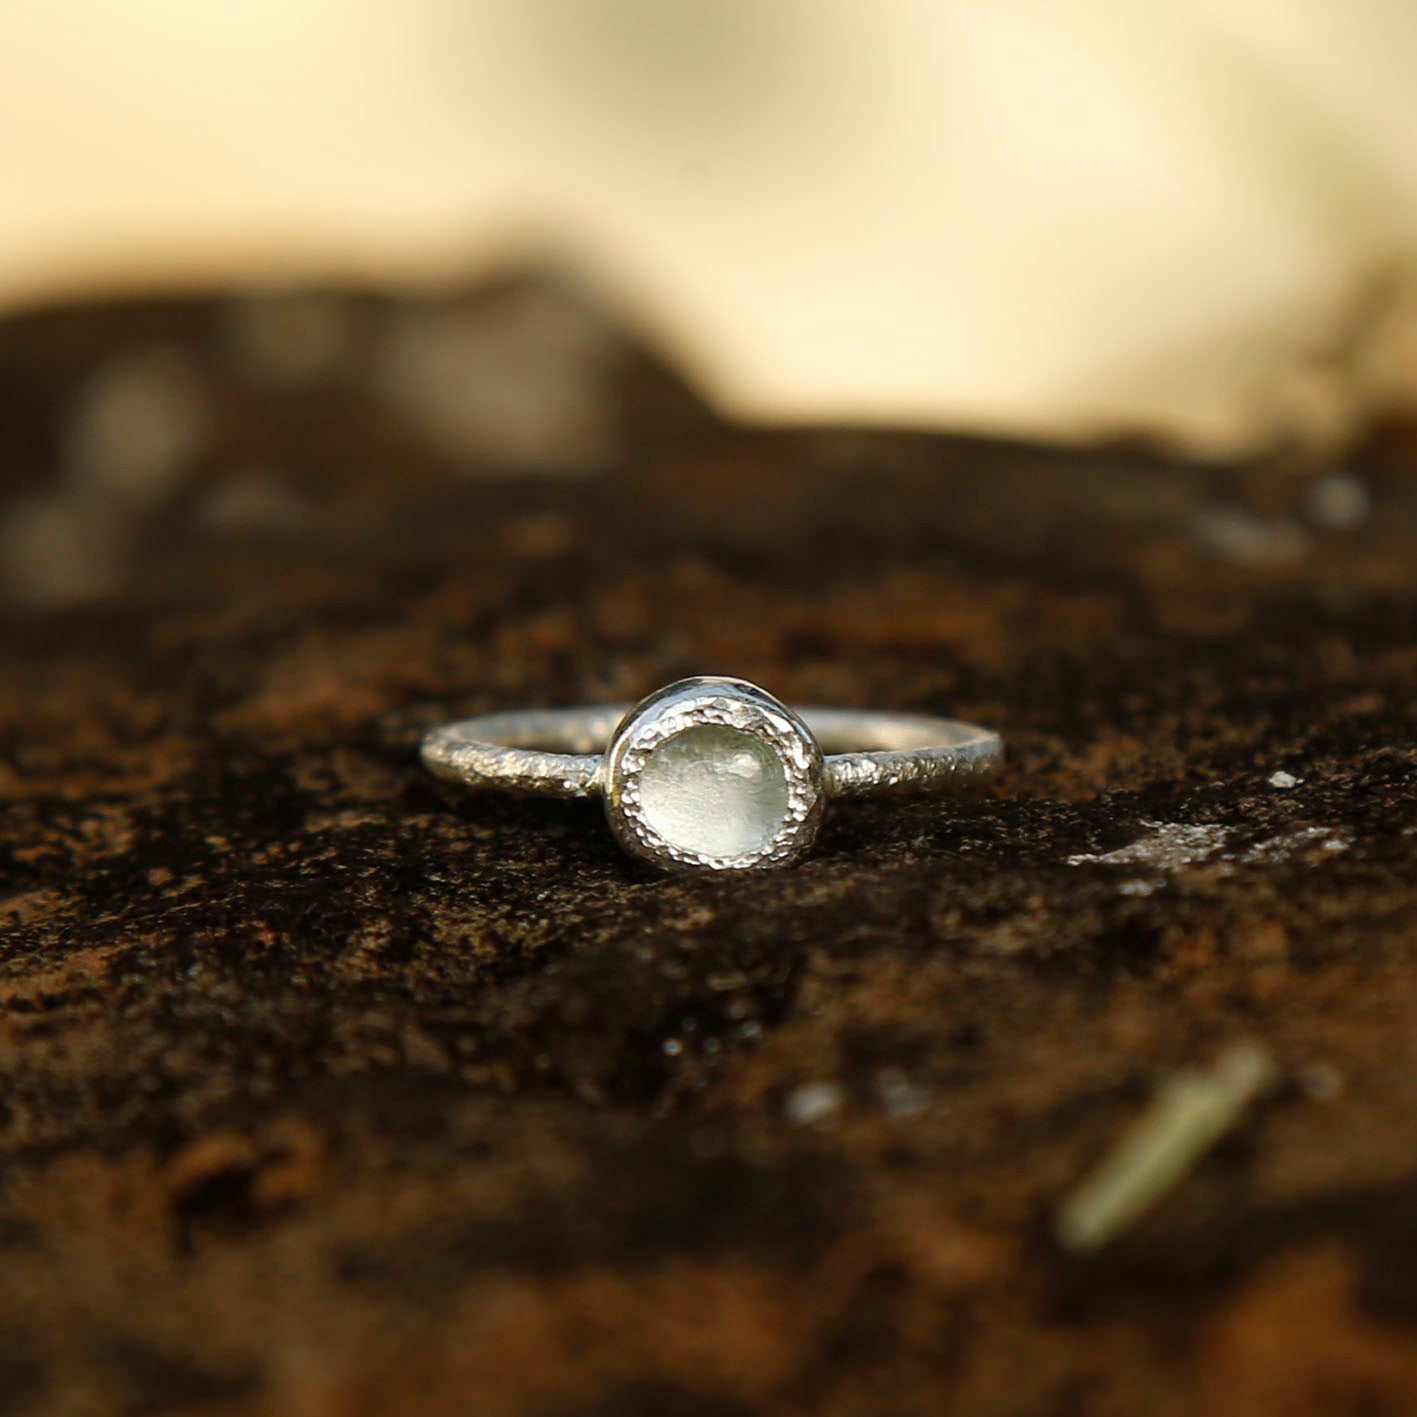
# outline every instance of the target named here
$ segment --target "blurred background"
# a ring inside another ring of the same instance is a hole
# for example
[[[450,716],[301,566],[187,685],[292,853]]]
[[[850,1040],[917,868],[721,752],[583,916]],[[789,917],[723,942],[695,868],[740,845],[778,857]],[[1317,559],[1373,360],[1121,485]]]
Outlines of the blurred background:
[[[893,1417],[942,1412],[1324,1417],[1411,1411],[1417,1364],[1417,0],[0,0],[0,1413],[444,1417]],[[1002,729],[1010,767],[983,792],[843,808],[802,869],[734,879],[639,875],[585,805],[457,792],[417,766],[419,736],[439,721],[498,707],[624,701],[698,673],[737,673],[792,701],[945,712]]]
[[[12,494],[0,516],[0,552],[9,593],[31,603],[70,604],[107,593],[136,552],[126,529],[179,501],[195,527],[294,526],[315,512],[286,474],[299,442],[242,433],[256,422],[357,420],[363,437],[394,429],[455,470],[594,470],[626,451],[625,372],[649,359],[725,418],[757,424],[933,430],[1061,442],[1137,442],[1200,460],[1277,458],[1337,475],[1315,491],[1321,521],[1361,519],[1365,494],[1342,470],[1350,451],[1417,403],[1417,9],[1406,0],[1153,0],[1123,7],[1096,0],[714,0],[209,0],[11,1],[0,23],[0,476]],[[1217,534],[1262,556],[1285,554],[1289,529],[1239,524]]]

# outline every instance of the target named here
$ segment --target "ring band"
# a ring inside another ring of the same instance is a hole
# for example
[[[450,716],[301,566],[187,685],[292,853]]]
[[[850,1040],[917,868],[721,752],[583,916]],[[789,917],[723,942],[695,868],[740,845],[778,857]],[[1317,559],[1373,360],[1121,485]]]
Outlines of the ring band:
[[[603,796],[611,829],[628,852],[661,867],[742,869],[788,865],[810,850],[827,799],[935,789],[997,766],[1004,753],[999,733],[948,718],[833,708],[790,709],[758,687],[738,678],[699,677],[674,683],[635,704],[500,712],[464,719],[431,730],[422,740],[422,761],[436,775],[480,789],[496,789],[572,798]]]

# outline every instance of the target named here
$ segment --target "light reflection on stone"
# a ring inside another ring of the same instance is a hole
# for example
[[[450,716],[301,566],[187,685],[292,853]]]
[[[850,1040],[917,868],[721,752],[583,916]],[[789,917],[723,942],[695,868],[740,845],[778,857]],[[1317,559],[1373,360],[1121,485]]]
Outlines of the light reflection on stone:
[[[666,740],[651,754],[639,777],[639,795],[645,819],[654,831],[675,847],[715,857],[734,857],[762,848],[781,827],[788,808],[788,788],[784,768],[772,745],[753,734],[717,724],[690,727]]]

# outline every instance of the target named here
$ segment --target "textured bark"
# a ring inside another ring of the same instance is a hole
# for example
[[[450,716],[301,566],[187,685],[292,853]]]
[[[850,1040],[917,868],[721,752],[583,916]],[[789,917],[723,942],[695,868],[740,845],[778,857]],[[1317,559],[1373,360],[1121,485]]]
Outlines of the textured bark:
[[[9,327],[0,346],[3,458],[12,499],[52,485],[74,381],[139,335],[180,342],[206,371],[215,421],[191,483],[142,520],[136,565],[112,594],[59,611],[10,606],[3,620],[4,839],[0,847],[0,1413],[547,1414],[1318,1412],[1407,1410],[1417,1386],[1417,498],[1410,449],[1374,449],[1360,466],[1373,514],[1345,531],[1303,521],[1315,481],[1291,471],[1225,472],[906,436],[741,433],[719,427],[660,375],[627,356],[610,384],[627,452],[605,475],[456,478],[349,380],[277,397],[223,373],[206,306],[54,314]],[[789,700],[953,712],[1003,729],[1012,755],[1003,776],[963,798],[840,807],[805,866],[755,879],[660,878],[625,861],[590,805],[472,797],[422,774],[413,754],[426,725],[484,708],[630,697],[696,671],[740,673]],[[1087,1261],[1057,1249],[1050,1217],[1167,1077],[1242,1038],[1271,1050],[1282,1085],[1147,1216]],[[207,531],[192,510],[225,466],[278,462],[309,516],[237,533]]]

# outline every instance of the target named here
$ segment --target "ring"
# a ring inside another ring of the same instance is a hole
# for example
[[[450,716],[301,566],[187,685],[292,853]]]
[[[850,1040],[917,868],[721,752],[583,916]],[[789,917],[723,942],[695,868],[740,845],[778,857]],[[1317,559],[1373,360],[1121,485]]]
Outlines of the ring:
[[[828,799],[935,789],[999,765],[1003,740],[993,731],[952,719],[835,708],[791,709],[747,680],[697,676],[674,683],[634,704],[503,712],[464,719],[433,729],[422,739],[421,760],[436,775],[477,788],[527,792],[566,798],[602,797],[611,831],[628,854],[662,868],[720,871],[778,867],[798,861],[812,848]]]

